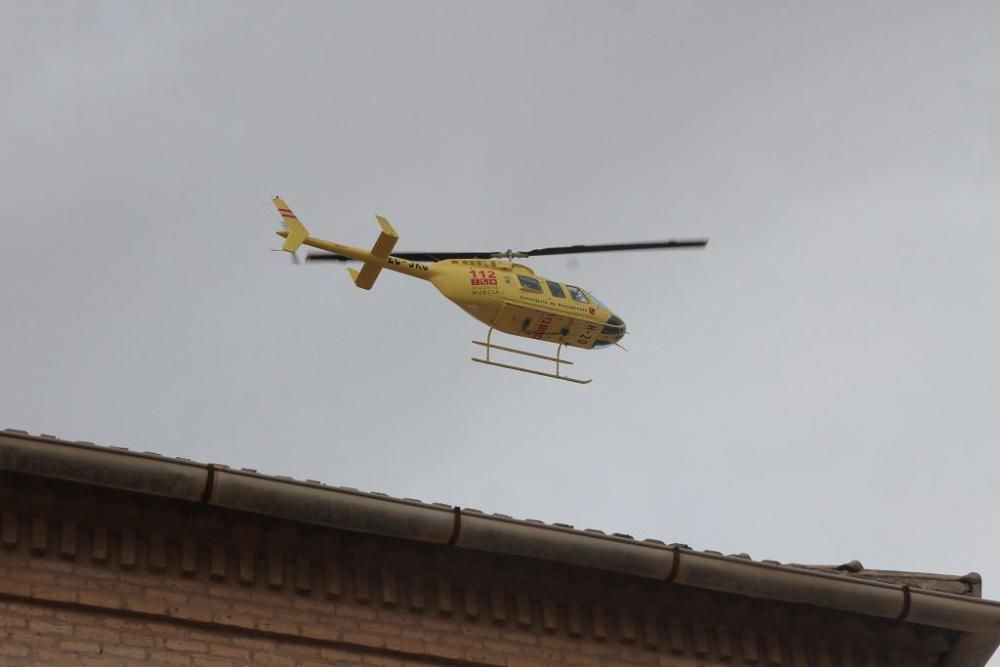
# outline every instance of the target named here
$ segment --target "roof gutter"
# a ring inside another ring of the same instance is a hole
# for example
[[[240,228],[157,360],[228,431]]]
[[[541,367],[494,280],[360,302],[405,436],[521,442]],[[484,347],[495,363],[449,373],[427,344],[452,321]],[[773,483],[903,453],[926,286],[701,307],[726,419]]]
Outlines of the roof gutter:
[[[339,529],[580,566],[754,598],[804,604],[971,633],[959,640],[944,665],[951,667],[983,666],[1000,640],[1000,604],[978,599],[698,551],[650,540],[644,541],[487,514],[442,504],[428,504],[241,470],[113,448],[7,430],[0,432],[0,470],[76,482],[238,510]]]

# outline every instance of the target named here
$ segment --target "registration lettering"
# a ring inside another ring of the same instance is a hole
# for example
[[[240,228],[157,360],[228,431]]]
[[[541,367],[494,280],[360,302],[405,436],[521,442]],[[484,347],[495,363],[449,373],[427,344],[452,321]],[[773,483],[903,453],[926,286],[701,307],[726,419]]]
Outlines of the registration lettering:
[[[586,346],[590,344],[596,334],[598,327],[596,324],[588,323],[585,328],[585,329],[578,337],[576,343],[581,346]]]
[[[386,259],[388,265],[401,266],[405,265],[408,268],[414,270],[429,271],[429,267],[427,265],[416,262],[411,262],[398,259],[390,256]]]

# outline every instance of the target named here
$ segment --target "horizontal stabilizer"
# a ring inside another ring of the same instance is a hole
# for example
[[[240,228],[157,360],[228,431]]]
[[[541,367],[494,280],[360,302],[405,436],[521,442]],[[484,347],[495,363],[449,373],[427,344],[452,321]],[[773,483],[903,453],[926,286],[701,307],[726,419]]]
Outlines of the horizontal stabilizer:
[[[372,249],[372,255],[384,259],[389,256],[399,239],[397,234],[387,219],[382,216],[376,216],[378,222],[381,228],[381,232]]]
[[[376,259],[383,260],[389,256],[399,239],[394,229],[386,218],[381,216],[376,216],[381,229],[380,234],[372,248],[371,253]],[[371,289],[382,270],[382,264],[372,261],[364,262],[360,272],[352,272],[352,276],[357,287],[364,289]]]

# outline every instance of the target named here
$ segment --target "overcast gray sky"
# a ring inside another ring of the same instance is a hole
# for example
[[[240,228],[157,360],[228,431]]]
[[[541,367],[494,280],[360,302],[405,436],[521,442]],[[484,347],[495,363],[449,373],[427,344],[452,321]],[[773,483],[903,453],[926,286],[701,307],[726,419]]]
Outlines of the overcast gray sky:
[[[858,557],[868,567],[984,574],[988,597],[1000,597],[998,454],[1000,184],[1000,5],[994,2],[169,2],[0,3],[0,192],[5,203],[0,270],[0,425],[539,519],[793,562],[838,563]],[[570,352],[577,374],[595,381],[582,387],[470,363],[482,327],[424,283],[386,272],[369,293],[355,288],[340,265],[293,266],[277,248],[272,194],[284,196],[315,235],[366,247],[377,237],[376,213],[388,216],[401,236],[400,250],[498,249],[709,236],[706,251],[537,259],[535,271],[594,291],[629,323],[628,351]]]

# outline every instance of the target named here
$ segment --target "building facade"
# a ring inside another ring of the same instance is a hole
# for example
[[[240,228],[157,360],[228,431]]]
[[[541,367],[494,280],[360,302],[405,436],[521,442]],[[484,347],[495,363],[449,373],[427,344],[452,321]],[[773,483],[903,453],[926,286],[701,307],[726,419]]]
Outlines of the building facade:
[[[0,432],[0,665],[189,665],[193,667],[375,665],[493,665],[511,667],[637,665],[688,667],[716,665],[790,667],[969,667],[985,665],[1000,640],[1000,605],[982,600],[979,575],[951,576],[866,570],[856,562],[837,567],[786,565],[589,531],[339,488],[9,430]]]

